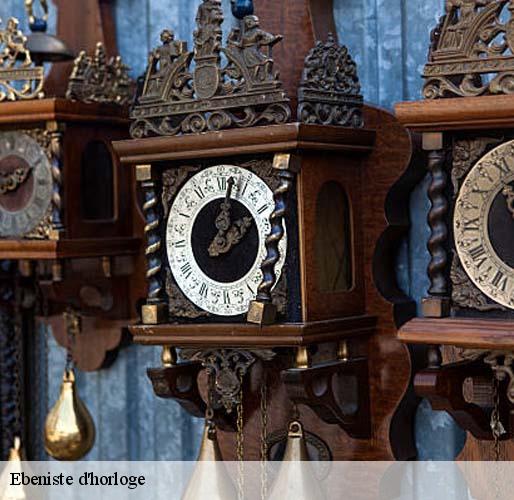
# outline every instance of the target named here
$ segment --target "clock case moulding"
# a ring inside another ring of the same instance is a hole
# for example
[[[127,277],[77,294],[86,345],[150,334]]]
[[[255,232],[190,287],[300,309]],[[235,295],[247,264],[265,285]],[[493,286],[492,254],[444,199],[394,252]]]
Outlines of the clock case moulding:
[[[148,297],[143,309],[143,324],[129,327],[136,343],[163,347],[163,366],[148,371],[157,396],[175,399],[197,418],[205,415],[206,368],[219,374],[223,365],[244,376],[245,459],[258,460],[259,436],[250,429],[259,429],[259,393],[264,367],[269,381],[269,417],[275,429],[286,428],[294,404],[299,404],[305,428],[329,444],[334,459],[371,459],[412,458],[415,454],[412,437],[413,394],[409,392],[410,364],[408,349],[396,339],[396,328],[414,315],[414,305],[398,288],[394,271],[396,252],[409,227],[407,204],[398,203],[398,195],[418,180],[419,174],[409,167],[412,149],[408,134],[391,114],[370,106],[362,107],[364,127],[343,127],[289,123],[163,137],[143,137],[113,143],[122,164],[137,171],[147,225]],[[167,264],[162,197],[164,172],[192,165],[240,164],[251,160],[280,161],[280,156],[289,168],[286,224],[293,246],[289,247],[286,265],[288,303],[298,305],[267,325],[250,324],[241,317],[235,322],[225,318],[170,318],[165,284]],[[331,2],[297,0],[284,2],[261,1],[257,7],[262,27],[284,35],[283,42],[275,47],[273,56],[289,96],[296,96],[306,55],[318,39],[327,40],[327,32],[334,27]],[[314,250],[318,225],[315,206],[320,187],[327,181],[335,181],[345,188],[351,207],[355,285],[347,292],[327,294],[317,289]],[[238,395],[220,394],[216,414],[224,460],[235,460],[234,407]],[[177,363],[174,350],[180,347],[182,360]]]
[[[44,83],[45,98],[0,103],[0,132],[26,135],[36,140],[48,156],[52,169],[52,200],[49,214],[39,226],[38,232],[19,239],[0,239],[0,252],[2,258],[20,261],[19,272],[27,285],[33,277],[39,284],[30,293],[40,288],[47,304],[45,317],[37,320],[50,323],[55,337],[62,346],[68,347],[69,341],[62,312],[70,308],[78,310],[83,314],[82,329],[83,333],[74,345],[76,366],[85,371],[96,370],[111,363],[121,343],[128,339],[125,327],[128,319],[134,316],[131,305],[141,286],[134,274],[141,247],[142,226],[134,215],[132,174],[121,168],[109,142],[128,137],[128,107],[102,102],[86,102],[64,98],[74,66],[73,62],[53,64]],[[77,54],[81,50],[94,55],[100,41],[108,59],[117,52],[111,2],[95,0],[56,2],[57,14],[57,36]],[[111,216],[93,220],[84,213],[85,192],[84,187],[85,162],[90,161],[89,146],[100,142],[108,162],[112,164],[111,189]],[[76,29],[76,21],[80,22],[80,29]]]
[[[514,136],[514,97],[507,83],[512,74],[512,43],[511,22],[503,25],[497,16],[501,14],[512,16],[511,1],[493,1],[485,5],[479,2],[465,7],[449,1],[446,12],[433,32],[429,60],[425,70],[424,100],[399,103],[395,110],[398,119],[422,145],[425,166],[431,177],[428,194],[431,201],[429,216],[430,234],[428,245],[430,264],[427,271],[431,287],[423,303],[423,315],[408,322],[399,330],[398,338],[411,346],[427,347],[426,368],[415,374],[414,384],[417,395],[428,398],[434,410],[446,410],[469,435],[459,458],[471,460],[489,460],[495,457],[491,419],[494,377],[499,380],[499,414],[506,432],[501,438],[499,458],[506,461],[514,457],[514,448],[509,441],[513,437],[511,355],[514,344],[514,312],[490,299],[474,285],[464,269],[456,250],[453,232],[453,219],[456,201],[467,175],[482,157],[499,146],[512,140]],[[493,45],[503,36],[505,44]]]

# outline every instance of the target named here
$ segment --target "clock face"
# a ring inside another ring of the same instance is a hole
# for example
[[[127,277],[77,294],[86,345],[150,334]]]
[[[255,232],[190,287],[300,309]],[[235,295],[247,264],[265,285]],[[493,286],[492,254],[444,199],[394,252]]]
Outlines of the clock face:
[[[202,310],[215,315],[226,316],[236,316],[246,313],[250,302],[255,299],[262,276],[260,266],[266,255],[265,241],[270,232],[270,216],[274,209],[273,193],[262,179],[250,171],[237,166],[220,165],[205,169],[191,177],[179,191],[171,207],[167,227],[167,253],[172,274],[178,286],[189,300]],[[276,267],[277,282],[285,261],[287,241],[285,236],[280,243],[281,257]]]
[[[455,245],[462,265],[471,280],[479,290],[492,300],[510,309],[514,309],[514,140],[500,146],[483,157],[470,171],[464,181],[455,206],[454,227]]]
[[[28,234],[35,229],[49,211],[52,194],[52,179],[49,161],[44,151],[36,141],[24,133],[8,132],[0,134],[0,236],[18,238]]]

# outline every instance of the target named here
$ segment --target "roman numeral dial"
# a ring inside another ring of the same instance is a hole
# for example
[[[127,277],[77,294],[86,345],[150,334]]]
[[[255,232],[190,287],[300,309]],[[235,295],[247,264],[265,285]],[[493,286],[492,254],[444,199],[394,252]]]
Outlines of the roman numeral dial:
[[[167,229],[167,253],[173,280],[186,298],[201,310],[213,315],[232,317],[245,314],[251,301],[255,299],[258,285],[262,279],[261,264],[266,255],[265,241],[271,229],[269,218],[275,207],[273,193],[264,180],[250,170],[235,165],[219,165],[201,170],[188,179],[180,188],[170,207]],[[280,244],[281,257],[276,269],[278,279],[285,261],[287,242],[285,237]]]
[[[473,284],[492,302],[514,310],[514,249],[514,215],[514,140],[501,145],[481,158],[471,169],[464,180],[456,201],[453,225],[455,246],[461,265]]]

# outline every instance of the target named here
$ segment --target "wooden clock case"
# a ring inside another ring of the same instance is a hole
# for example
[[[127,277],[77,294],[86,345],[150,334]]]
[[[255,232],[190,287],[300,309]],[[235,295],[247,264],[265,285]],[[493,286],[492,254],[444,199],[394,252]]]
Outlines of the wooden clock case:
[[[316,433],[322,442],[329,443],[329,455],[336,460],[411,458],[415,455],[412,439],[412,408],[406,395],[410,379],[409,351],[395,338],[396,327],[414,315],[414,304],[401,293],[396,285],[395,264],[398,237],[408,230],[407,206],[399,204],[398,194],[417,179],[408,167],[411,156],[411,143],[405,129],[388,113],[370,106],[364,106],[364,128],[339,127],[291,123],[163,137],[144,137],[113,144],[123,165],[134,168],[146,203],[143,209],[147,223],[148,294],[142,324],[129,327],[136,343],[163,347],[163,367],[148,370],[157,396],[174,399],[193,415],[202,418],[205,414],[206,359],[177,362],[173,355],[175,347],[195,353],[215,352],[214,357],[223,358],[232,352],[245,359],[249,352],[255,363],[244,380],[245,460],[257,460],[260,448],[259,425],[259,388],[262,384],[263,369],[267,372],[270,420],[274,431],[286,428],[295,404],[300,405],[301,417],[307,431]],[[202,319],[191,320],[168,317],[168,302],[176,297],[166,295],[166,222],[161,204],[164,171],[201,162],[238,164],[249,158],[279,163],[280,157],[287,158],[286,167],[274,174],[283,180],[285,170],[288,183],[286,226],[293,244],[289,246],[287,265],[288,309],[270,325]],[[319,197],[324,185],[333,181],[347,193],[351,228],[353,280],[348,290],[328,293],[319,287],[319,242],[320,236]],[[334,26],[330,2],[260,2],[257,8],[264,26],[285,33],[285,47],[274,53],[277,62],[288,53],[298,54],[298,46],[307,49],[314,46],[316,29],[320,39],[326,38],[327,28]],[[216,411],[224,460],[235,459],[234,412]],[[295,96],[303,67],[303,56],[294,63],[281,65],[281,78],[291,95]],[[289,21],[302,18],[304,30]],[[285,9],[287,16],[276,16],[276,8]]]
[[[460,268],[452,226],[457,196],[467,174],[484,155],[499,145],[512,139],[514,124],[514,98],[501,85],[502,79],[510,73],[511,55],[498,53],[495,57],[485,56],[479,59],[472,50],[476,43],[485,48],[491,42],[488,38],[478,39],[480,30],[491,21],[491,13],[497,13],[506,6],[506,2],[492,2],[483,8],[476,5],[472,14],[473,22],[466,24],[463,46],[456,48],[450,35],[460,22],[459,8],[451,5],[434,32],[429,62],[425,70],[425,100],[397,104],[396,115],[399,121],[415,135],[421,136],[426,156],[426,167],[432,178],[428,193],[432,204],[428,219],[431,232],[428,244],[430,262],[427,272],[430,279],[430,289],[423,303],[423,317],[413,319],[400,328],[398,338],[407,344],[424,346],[428,349],[427,368],[416,373],[414,382],[416,393],[430,401],[433,409],[447,411],[469,435],[459,458],[466,460],[509,460],[513,455],[514,449],[509,441],[513,436],[512,404],[508,396],[511,385],[507,360],[514,346],[512,310],[499,308],[479,290]],[[498,408],[501,421],[506,431],[496,449],[491,424],[495,377],[498,381]],[[462,68],[469,68],[472,73],[465,75]]]
[[[104,102],[86,102],[64,98],[73,63],[53,64],[44,86],[45,98],[0,103],[0,133],[11,132],[34,138],[45,152],[51,166],[52,178],[51,216],[38,227],[38,233],[15,239],[7,238],[0,239],[0,254],[2,258],[18,261],[21,276],[34,279],[32,293],[37,293],[45,304],[43,322],[50,322],[55,337],[62,346],[67,347],[69,341],[62,312],[70,308],[83,314],[82,329],[88,333],[75,340],[75,362],[79,368],[86,371],[97,370],[112,360],[116,350],[124,338],[124,326],[134,315],[129,292],[137,287],[136,281],[131,280],[140,248],[141,228],[134,224],[132,197],[133,193],[131,173],[121,167],[111,145],[112,141],[128,137],[128,107]],[[75,51],[85,50],[92,54],[100,41],[104,44],[107,65],[109,56],[116,54],[115,34],[110,2],[96,1],[54,2],[58,8],[58,37]],[[80,29],[73,29],[77,20],[82,24]],[[29,286],[30,280],[24,279],[25,286]]]

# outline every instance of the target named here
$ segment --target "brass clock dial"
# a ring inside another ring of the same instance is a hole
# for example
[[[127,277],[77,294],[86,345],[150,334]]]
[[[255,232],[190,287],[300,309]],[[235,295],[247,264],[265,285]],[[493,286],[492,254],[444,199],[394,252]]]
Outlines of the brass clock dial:
[[[266,255],[265,241],[270,231],[270,216],[274,209],[273,193],[264,180],[249,170],[234,165],[220,165],[205,169],[191,177],[179,191],[171,207],[167,227],[167,250],[170,267],[175,282],[189,300],[203,311],[220,316],[237,316],[247,312],[251,300],[255,299],[258,286],[262,279],[261,264]],[[280,275],[285,260],[287,237],[280,242],[281,258],[276,267],[277,279]]]
[[[455,246],[464,270],[476,287],[490,299],[510,309],[514,309],[514,141],[503,144],[481,158],[469,172],[462,185],[455,205],[454,226]]]
[[[47,156],[43,148],[32,138],[25,134],[18,132],[0,133],[0,237],[20,238],[27,235],[34,231],[48,213],[50,209],[52,194],[52,182],[51,167]]]

